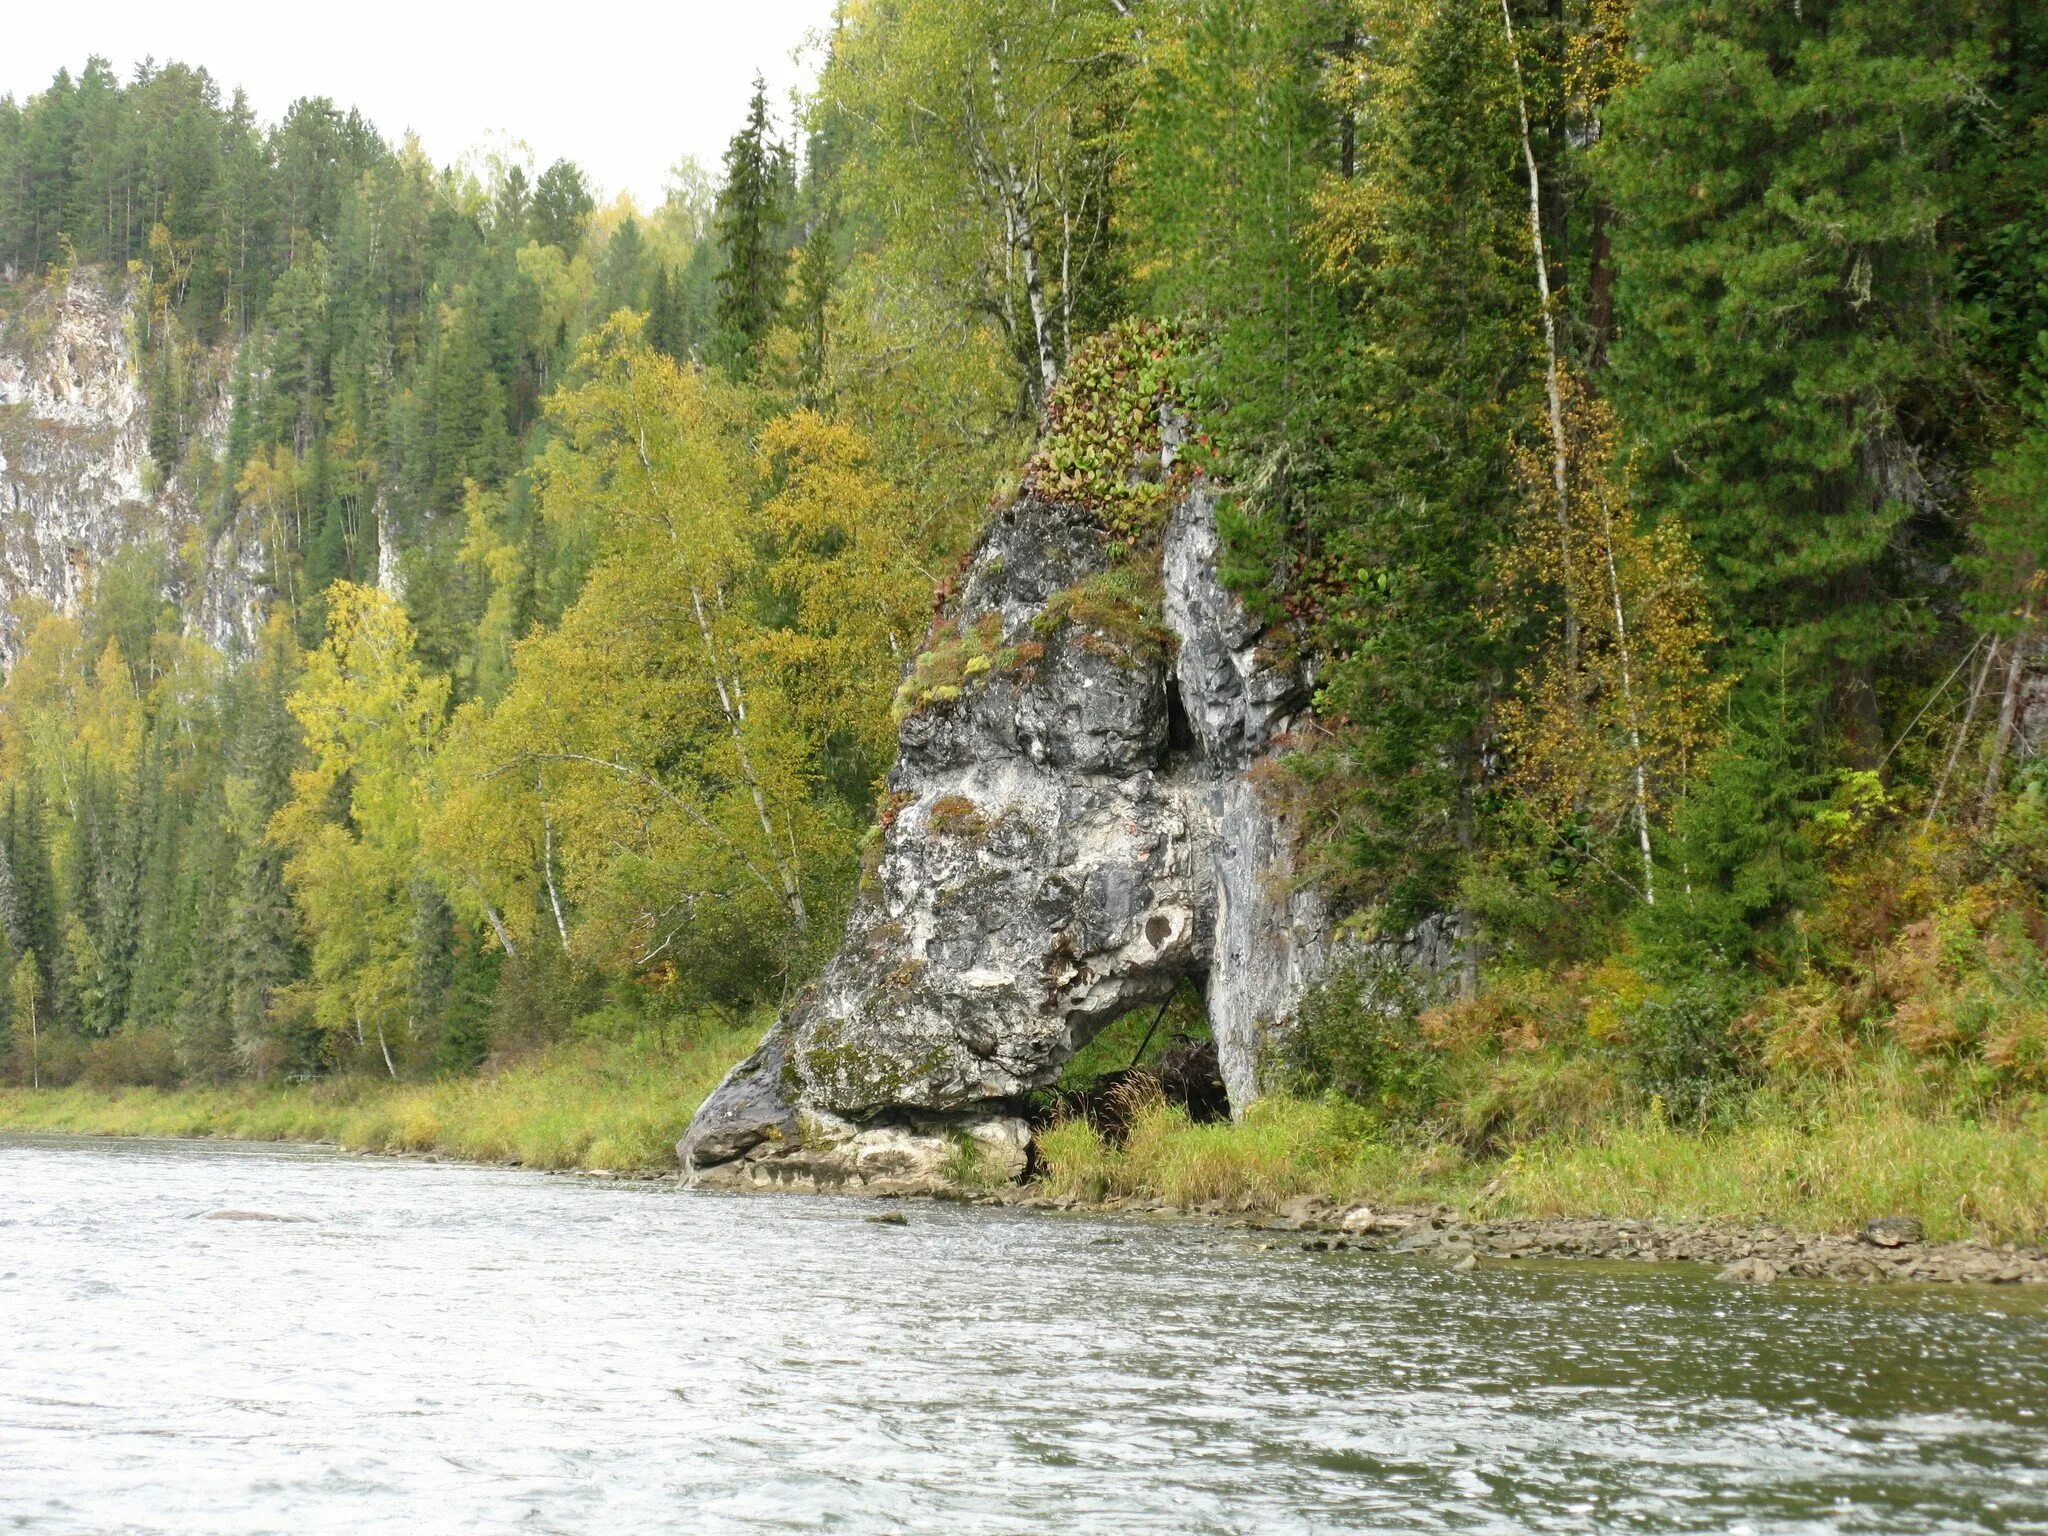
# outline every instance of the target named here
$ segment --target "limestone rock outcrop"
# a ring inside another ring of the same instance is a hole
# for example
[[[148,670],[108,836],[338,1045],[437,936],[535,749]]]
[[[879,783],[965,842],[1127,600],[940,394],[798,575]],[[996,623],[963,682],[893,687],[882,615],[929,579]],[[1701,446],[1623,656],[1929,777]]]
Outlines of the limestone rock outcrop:
[[[133,294],[122,280],[81,268],[59,283],[23,284],[0,310],[0,664],[11,664],[22,642],[12,604],[25,594],[39,597],[61,612],[77,612],[96,572],[121,549],[138,544],[158,544],[166,555],[167,599],[179,603],[194,631],[223,648],[250,637],[256,622],[264,554],[258,534],[230,522],[213,530],[181,476],[161,477],[148,452],[149,403],[135,367]],[[201,399],[197,435],[212,450],[225,441],[229,404],[225,387]]]
[[[1204,992],[1234,1107],[1256,1098],[1265,1039],[1330,960],[1329,913],[1294,877],[1291,834],[1259,792],[1257,769],[1308,703],[1306,679],[1217,580],[1215,496],[1199,484],[1172,510],[1156,572],[1116,565],[1086,510],[1028,494],[995,516],[935,642],[951,651],[906,681],[898,763],[889,782],[879,860],[862,886],[840,952],[786,1010],[766,1040],[707,1100],[677,1150],[688,1173],[710,1184],[910,1190],[943,1185],[971,1161],[984,1174],[1021,1175],[1029,1142],[1019,1100],[1056,1080],[1067,1062],[1106,1022],[1193,983]]]

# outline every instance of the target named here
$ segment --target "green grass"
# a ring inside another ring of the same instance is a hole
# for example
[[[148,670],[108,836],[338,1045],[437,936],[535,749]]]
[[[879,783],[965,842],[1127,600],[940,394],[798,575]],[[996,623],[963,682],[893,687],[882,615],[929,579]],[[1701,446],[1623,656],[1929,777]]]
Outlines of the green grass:
[[[649,1170],[673,1168],[675,1145],[700,1101],[757,1040],[757,1028],[720,1033],[667,1050],[650,1041],[565,1044],[492,1073],[411,1084],[354,1075],[306,1085],[112,1089],[78,1086],[56,1089],[0,1089],[0,1127],[13,1130],[128,1136],[208,1137],[257,1141],[320,1141],[371,1152],[432,1152],[472,1160],[551,1168]]]
[[[1474,1216],[1607,1216],[1774,1224],[1813,1232],[1849,1230],[1878,1215],[1909,1214],[1923,1219],[1932,1238],[2030,1243],[2048,1242],[2048,1108],[2038,1103],[1989,1117],[1931,1115],[1910,1080],[1876,1066],[1821,1091],[1781,1096],[1761,1091],[1734,1125],[1709,1132],[1674,1128],[1645,1113],[1621,1115],[1604,1125],[1538,1135],[1502,1154],[1473,1156],[1451,1141],[1389,1131],[1356,1106],[1286,1099],[1264,1100],[1238,1125],[1191,1125],[1181,1113],[1157,1103],[1141,1108],[1126,1146],[1117,1150],[1078,1120],[1056,1126],[1039,1140],[1047,1191],[1091,1200],[1127,1196],[1259,1210],[1301,1193],[1385,1204],[1445,1203]]]
[[[1717,1131],[1684,1130],[1584,1091],[1505,1154],[1472,1155],[1455,1138],[1392,1130],[1356,1105],[1277,1098],[1261,1102],[1242,1124],[1196,1125],[1160,1103],[1141,1107],[1126,1146],[1112,1149],[1085,1123],[1069,1120],[1039,1138],[1046,1192],[1092,1200],[1129,1196],[1257,1210],[1302,1193],[1383,1204],[1447,1204],[1476,1216],[1603,1216],[1774,1223],[1806,1231],[1848,1230],[1877,1215],[1916,1214],[1936,1239],[2048,1242],[2048,1105],[2037,1102],[1979,1116],[1945,1112],[1906,1068],[1877,1062],[1826,1088],[1754,1094],[1740,1119]],[[297,1087],[0,1089],[0,1128],[93,1134],[329,1142],[371,1152],[422,1152],[547,1168],[670,1169],[674,1145],[703,1096],[752,1045],[758,1030],[746,1027],[665,1050],[654,1042],[566,1044],[487,1075],[401,1084],[355,1075]]]
[[[2048,1110],[1995,1119],[1927,1119],[1867,1080],[1838,1090],[1824,1113],[1808,1117],[1787,1106],[1766,1105],[1751,1120],[1725,1131],[1689,1133],[1639,1120],[1580,1142],[1537,1142],[1522,1149],[1501,1168],[1502,1208],[1535,1216],[1594,1212],[1617,1216],[1766,1221],[1801,1230],[1846,1232],[1879,1215],[1918,1215],[1933,1238],[2048,1243]],[[1877,1090],[1858,1098],[1857,1087]]]

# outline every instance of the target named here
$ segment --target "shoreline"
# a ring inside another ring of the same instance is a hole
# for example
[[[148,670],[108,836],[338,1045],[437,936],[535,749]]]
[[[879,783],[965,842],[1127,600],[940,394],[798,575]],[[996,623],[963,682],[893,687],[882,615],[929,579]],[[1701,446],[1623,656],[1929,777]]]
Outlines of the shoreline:
[[[1930,1242],[1912,1217],[1880,1218],[1858,1233],[1802,1231],[1772,1223],[1578,1215],[1476,1218],[1444,1206],[1346,1204],[1316,1195],[1296,1196],[1273,1207],[1229,1211],[1221,1201],[1189,1206],[1135,1196],[1088,1200],[1054,1193],[1040,1181],[1001,1188],[912,1193],[859,1190],[720,1189],[706,1192],[750,1198],[834,1197],[923,1204],[971,1204],[1055,1215],[1116,1216],[1190,1223],[1244,1236],[1266,1251],[1291,1246],[1307,1252],[1413,1256],[1457,1272],[1514,1261],[1597,1261],[1708,1266],[1726,1283],[1768,1284],[1783,1279],[1852,1283],[2048,1287],[2048,1248],[1970,1240]],[[605,1184],[674,1185],[680,1193],[691,1190],[679,1170],[648,1165],[625,1167],[536,1166],[515,1158],[484,1159],[433,1148],[360,1147],[316,1137],[57,1130],[17,1126],[0,1117],[0,1134],[87,1139],[188,1141],[316,1148],[335,1154],[505,1170]]]
[[[1463,1273],[1486,1261],[1550,1260],[1613,1261],[1714,1266],[1723,1281],[1765,1284],[1784,1278],[1848,1282],[2048,1286],[2048,1250],[1975,1241],[1927,1242],[1910,1219],[1878,1219],[1856,1234],[1802,1232],[1766,1223],[1681,1221],[1592,1215],[1470,1219],[1448,1207],[1373,1209],[1303,1196],[1274,1212],[1235,1219],[1212,1213],[1171,1210],[1163,1214],[1185,1219],[1218,1221],[1264,1237],[1261,1247],[1297,1246],[1305,1252],[1348,1252],[1414,1255]],[[1042,1208],[1129,1214],[1128,1203],[1075,1204],[1028,1194],[1013,1203]]]

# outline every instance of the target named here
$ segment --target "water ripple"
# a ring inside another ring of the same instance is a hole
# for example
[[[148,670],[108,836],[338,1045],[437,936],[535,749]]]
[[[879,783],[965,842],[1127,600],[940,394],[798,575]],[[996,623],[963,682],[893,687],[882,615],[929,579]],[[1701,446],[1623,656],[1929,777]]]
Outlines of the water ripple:
[[[1491,1267],[1460,1277],[1409,1260],[1259,1251],[1205,1230],[975,1209],[913,1208],[908,1229],[875,1227],[856,1202],[737,1199],[281,1149],[9,1138],[0,1153],[0,1529],[73,1533],[779,1532],[1228,1536],[1342,1532],[1990,1532],[2048,1527],[2048,1318],[2035,1298],[1785,1285],[1731,1291],[1698,1272],[1613,1266]],[[193,1220],[216,1210],[290,1213],[304,1222]]]

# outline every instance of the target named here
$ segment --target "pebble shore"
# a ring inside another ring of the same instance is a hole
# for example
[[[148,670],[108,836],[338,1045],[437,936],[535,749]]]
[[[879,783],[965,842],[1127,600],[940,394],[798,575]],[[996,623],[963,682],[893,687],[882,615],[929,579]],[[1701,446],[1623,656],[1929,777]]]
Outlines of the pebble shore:
[[[1423,1256],[1456,1269],[1476,1268],[1482,1260],[1577,1259],[1703,1264],[1715,1267],[1718,1279],[1741,1283],[1768,1283],[1782,1278],[1835,1280],[1861,1283],[2048,1284],[2048,1252],[1970,1242],[1928,1243],[1911,1217],[1876,1218],[1854,1234],[1803,1234],[1772,1226],[1579,1217],[1468,1220],[1447,1207],[1384,1209],[1339,1206],[1317,1197],[1298,1197],[1269,1214],[1229,1213],[1219,1206],[1181,1210],[1157,1201],[1113,1201],[1098,1205],[1025,1193],[1004,1202],[1035,1208],[1120,1211],[1208,1218],[1260,1235],[1262,1247],[1296,1246],[1308,1252],[1390,1252]]]

